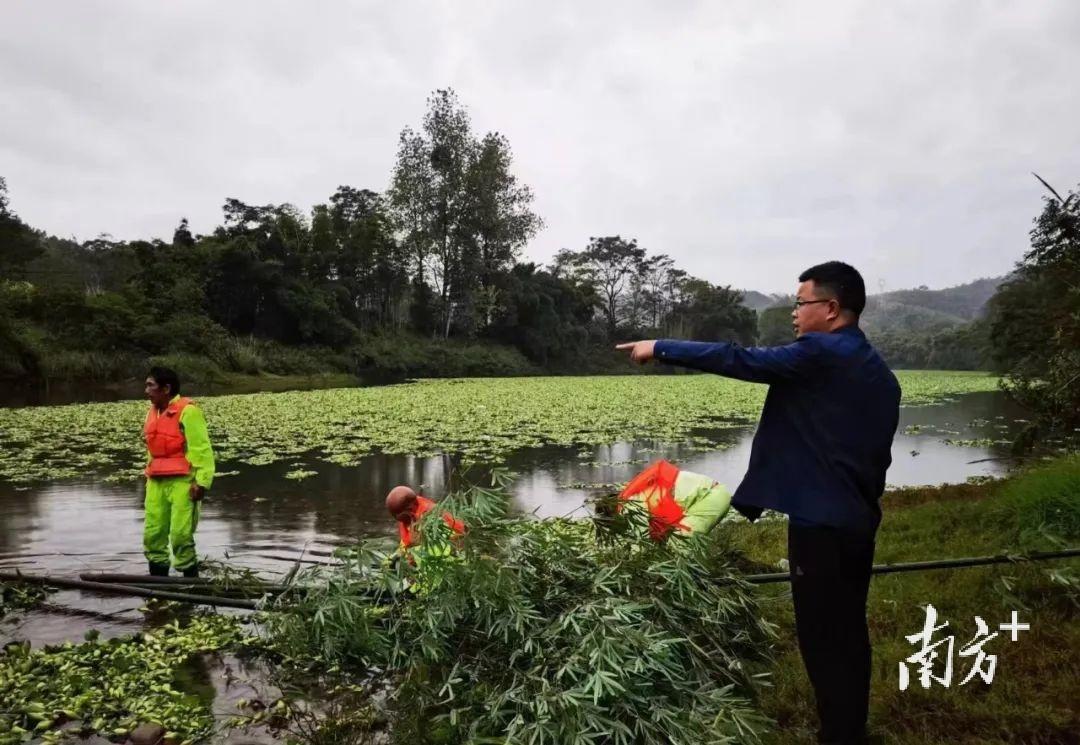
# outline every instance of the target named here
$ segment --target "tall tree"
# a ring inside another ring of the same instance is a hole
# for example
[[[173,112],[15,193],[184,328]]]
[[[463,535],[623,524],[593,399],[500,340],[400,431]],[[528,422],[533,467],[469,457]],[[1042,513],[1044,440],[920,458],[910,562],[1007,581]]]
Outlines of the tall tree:
[[[770,346],[786,344],[794,340],[791,314],[792,308],[788,304],[764,309],[758,314],[758,343],[764,346]]]
[[[628,289],[633,277],[642,273],[646,257],[645,249],[638,247],[636,239],[626,240],[619,235],[603,237],[592,237],[588,246],[582,252],[562,251],[555,257],[555,273],[568,273],[594,285],[599,296],[608,339],[616,338],[619,321],[619,311],[624,292]]]
[[[428,109],[419,132],[406,128],[401,134],[397,161],[389,194],[394,219],[403,243],[413,255],[415,284],[430,279],[435,288],[441,336],[447,336],[459,316],[466,331],[476,330],[477,293],[492,286],[491,278],[511,264],[518,250],[540,228],[540,221],[531,211],[532,193],[511,174],[512,157],[506,139],[492,132],[479,141],[473,136],[469,117],[452,90],[437,90],[428,100]]]
[[[195,240],[193,235],[190,230],[189,223],[185,216],[175,230],[172,242],[174,246],[188,248],[195,246]]]
[[[406,249],[395,240],[386,200],[382,195],[367,189],[359,190],[342,185],[331,198],[332,207],[330,211],[334,233],[339,247],[335,274],[347,288],[355,308],[360,314],[359,322],[364,326],[398,324],[403,320],[401,308],[408,295],[409,258]]]
[[[470,298],[468,293],[461,293],[460,300],[465,307],[463,314],[468,317],[473,327],[488,325],[499,301],[495,278],[513,265],[526,242],[542,227],[542,221],[531,209],[533,195],[528,186],[520,183],[512,173],[512,153],[507,139],[498,133],[488,133],[473,150],[467,176],[468,207],[465,228],[469,238],[463,258],[462,275],[458,288],[467,287],[464,283],[475,279],[477,286],[476,298]]]
[[[451,299],[460,270],[467,231],[463,228],[467,217],[468,200],[466,187],[467,171],[473,140],[469,118],[452,90],[437,90],[428,100],[428,108],[419,133],[407,127],[400,135],[399,151],[390,193],[405,242],[414,252],[417,274],[425,280],[429,275],[435,286],[439,301],[440,325],[444,336],[448,335],[453,313]]]
[[[709,341],[724,340],[747,344],[754,343],[757,335],[757,320],[755,312],[742,304],[743,294],[727,286],[718,286],[701,279],[689,278],[681,285],[681,296],[671,314],[671,322],[680,329],[679,335],[692,340]]]
[[[1074,431],[1080,424],[1080,191],[1079,187],[1064,198],[1052,189],[1030,233],[1031,248],[1018,263],[1013,277],[1002,285],[990,302],[991,340],[994,358],[1006,375],[1004,385],[1012,395],[1037,413],[1044,427],[1054,430]]]
[[[318,283],[330,282],[338,278],[335,272],[336,259],[338,252],[338,245],[329,209],[326,204],[319,204],[312,209],[311,234],[311,240],[305,263],[305,274],[309,280]]]
[[[643,298],[643,311],[645,315],[644,323],[651,329],[659,329],[664,318],[670,310],[672,297],[670,290],[674,272],[679,271],[674,269],[674,261],[665,254],[660,254],[648,259],[644,264],[638,279]]]
[[[41,254],[43,249],[37,235],[11,210],[5,178],[0,177],[0,277],[11,279],[23,278],[26,265]]]

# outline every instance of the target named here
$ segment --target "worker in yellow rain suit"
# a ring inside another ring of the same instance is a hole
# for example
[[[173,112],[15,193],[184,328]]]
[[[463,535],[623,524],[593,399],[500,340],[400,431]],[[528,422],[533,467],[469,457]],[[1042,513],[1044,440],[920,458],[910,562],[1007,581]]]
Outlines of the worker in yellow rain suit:
[[[215,462],[204,416],[192,400],[180,396],[180,382],[177,374],[168,368],[153,367],[145,382],[145,392],[151,403],[144,425],[144,435],[149,457],[146,469],[144,548],[151,576],[168,576],[171,550],[172,565],[186,577],[198,577],[198,565],[194,536],[199,518],[201,502],[212,483],[215,471]]]

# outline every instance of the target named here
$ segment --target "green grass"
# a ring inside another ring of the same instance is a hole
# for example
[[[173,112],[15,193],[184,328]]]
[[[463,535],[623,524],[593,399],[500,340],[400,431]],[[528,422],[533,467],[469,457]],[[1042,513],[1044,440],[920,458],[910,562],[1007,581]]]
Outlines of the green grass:
[[[890,745],[933,743],[1076,743],[1080,720],[1080,560],[1072,559],[1036,564],[1017,564],[877,576],[872,580],[868,609],[874,660],[871,700],[871,732]],[[875,563],[884,563],[995,554],[1017,550],[1053,550],[1063,541],[1074,547],[1080,544],[1080,457],[1065,457],[1001,482],[900,490],[886,495]],[[967,674],[969,659],[954,655],[953,687],[924,689],[914,680],[906,692],[898,691],[898,663],[916,650],[904,637],[922,630],[927,602],[934,605],[956,639],[956,652],[976,634],[975,615],[981,616],[994,631],[1015,609],[1032,628],[1013,643],[1004,632],[987,645],[986,651],[999,657],[993,684],[988,686],[977,679],[960,688],[959,683]],[[764,690],[762,708],[780,724],[774,743],[811,743],[816,722],[812,693],[796,645],[789,588],[778,585],[759,589],[768,618],[779,626],[778,660],[773,668],[773,688]],[[758,525],[732,524],[733,538],[752,560],[772,565],[785,555],[786,522]]]
[[[644,438],[694,444],[705,449],[715,448],[710,439],[695,435],[695,429],[757,420],[767,387],[713,376],[635,376],[480,378],[429,380],[394,386],[200,398],[220,462],[245,466],[264,465],[309,452],[328,462],[347,465],[374,451],[424,456],[445,452],[462,453],[466,462],[497,463],[513,450],[543,445],[589,445]],[[141,400],[128,402],[0,410],[0,479],[22,483],[80,477],[110,471],[112,481],[136,479],[145,459],[140,435],[147,404]],[[996,389],[997,379],[988,375],[966,373],[900,372],[904,405],[925,404],[969,392]]]

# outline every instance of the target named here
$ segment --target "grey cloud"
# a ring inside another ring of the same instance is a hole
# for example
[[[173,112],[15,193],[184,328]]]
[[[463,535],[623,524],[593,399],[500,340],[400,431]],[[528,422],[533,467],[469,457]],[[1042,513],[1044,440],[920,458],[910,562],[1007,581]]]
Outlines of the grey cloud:
[[[32,224],[61,235],[167,236],[183,214],[203,232],[215,226],[226,195],[257,202],[290,201],[306,209],[343,183],[381,190],[388,182],[400,128],[418,123],[432,88],[455,86],[480,130],[501,130],[514,146],[520,177],[532,186],[548,227],[528,248],[527,257],[544,262],[561,247],[581,247],[592,234],[622,233],[711,281],[784,292],[803,265],[823,258],[844,257],[862,268],[872,286],[947,285],[1007,271],[1023,250],[1042,192],[1028,171],[1035,170],[1062,189],[1080,182],[1080,101],[1074,78],[1080,56],[1080,4],[1068,0],[1037,2],[874,3],[636,2],[176,3],[104,2],[8,4],[0,31],[0,171],[9,181],[15,208]]]

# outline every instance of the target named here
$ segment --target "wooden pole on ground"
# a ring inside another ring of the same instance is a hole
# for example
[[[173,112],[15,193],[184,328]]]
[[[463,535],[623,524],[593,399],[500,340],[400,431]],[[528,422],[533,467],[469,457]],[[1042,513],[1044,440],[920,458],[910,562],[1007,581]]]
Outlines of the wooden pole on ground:
[[[990,556],[941,560],[874,565],[871,570],[871,574],[881,574],[967,567],[1009,563],[1018,563],[1075,557],[1080,556],[1080,548],[1072,548],[1058,551],[1011,555],[1007,554]],[[755,584],[761,584],[790,581],[790,572],[778,572],[774,573],[742,576],[741,580]]]
[[[100,593],[142,597],[188,603],[251,610],[256,610],[256,601],[234,598],[229,598],[149,589],[114,583],[95,582],[43,575],[29,575],[16,572],[0,572],[0,582],[27,583],[69,589],[76,589]]]
[[[84,581],[140,586],[146,587],[159,586],[163,589],[176,586],[189,587],[206,587],[220,591],[279,593],[290,589],[287,585],[266,583],[259,581],[248,581],[222,582],[204,577],[196,577],[192,578],[171,576],[166,577],[146,575],[90,572],[80,574],[79,578]]]

